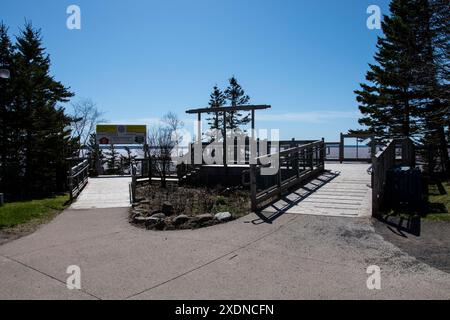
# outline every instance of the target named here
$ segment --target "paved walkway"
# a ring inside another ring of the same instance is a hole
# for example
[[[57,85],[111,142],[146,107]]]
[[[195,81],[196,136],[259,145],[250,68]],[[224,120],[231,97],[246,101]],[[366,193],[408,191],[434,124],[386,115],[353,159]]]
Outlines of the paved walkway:
[[[432,299],[450,299],[450,275],[429,266],[409,256],[377,235],[367,219],[285,214],[270,224],[262,223],[254,214],[226,224],[203,229],[172,232],[147,231],[133,227],[127,222],[127,209],[67,210],[50,223],[33,234],[0,247],[0,299],[263,299]],[[65,283],[67,277],[66,270],[69,265],[78,265],[81,269],[81,290],[67,290]],[[366,286],[368,265],[381,266],[382,290],[368,290]]]
[[[71,209],[83,209],[106,208],[113,208],[128,207],[130,206],[129,191],[129,184],[131,181],[131,177],[118,177],[104,176],[106,177],[89,178],[89,182],[85,188],[76,200],[71,206]]]
[[[128,223],[128,208],[106,208],[100,209],[69,209],[31,235],[0,246],[0,299],[264,299],[450,299],[450,275],[415,259],[388,242],[376,233],[369,218],[349,218],[318,215],[306,215],[288,212],[280,216],[271,223],[263,223],[254,213],[232,222],[202,229],[165,232],[149,231],[136,228]],[[66,289],[67,269],[71,264],[81,267],[81,290]],[[378,265],[381,269],[381,290],[369,290],[366,285],[368,276],[366,270],[369,265]],[[106,182],[100,179],[90,181],[91,187]]]
[[[367,172],[369,164],[351,163],[341,164],[331,163],[327,163],[326,168],[328,171],[292,193],[263,210],[263,214],[268,217],[284,212],[295,214],[303,214],[348,217],[371,217],[371,177]]]

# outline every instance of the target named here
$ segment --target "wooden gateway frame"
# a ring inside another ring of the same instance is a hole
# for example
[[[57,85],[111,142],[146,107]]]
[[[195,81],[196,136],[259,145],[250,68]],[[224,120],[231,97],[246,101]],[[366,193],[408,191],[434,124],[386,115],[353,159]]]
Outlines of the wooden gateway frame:
[[[191,109],[186,111],[187,114],[197,114],[198,121],[197,136],[196,143],[202,145],[202,131],[201,124],[202,114],[207,113],[211,113],[222,114],[223,118],[223,129],[226,133],[226,119],[227,113],[231,112],[244,111],[251,111],[251,124],[252,134],[255,127],[255,110],[264,110],[272,108],[270,105],[239,105],[237,106],[209,107],[207,108]],[[226,154],[225,150],[227,150],[226,139],[225,137],[223,140],[223,163],[224,167],[227,167],[227,163]]]

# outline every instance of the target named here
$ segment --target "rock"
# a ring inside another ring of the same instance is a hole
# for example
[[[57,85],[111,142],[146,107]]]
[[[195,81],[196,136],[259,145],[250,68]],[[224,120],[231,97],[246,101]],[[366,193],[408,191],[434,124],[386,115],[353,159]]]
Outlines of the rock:
[[[153,217],[148,217],[145,222],[145,225],[148,229],[151,226],[153,226],[157,224],[161,221],[161,219]]]
[[[138,202],[140,203],[138,204],[150,204],[150,200],[142,200]]]
[[[134,222],[138,224],[142,224],[145,223],[145,224],[151,219],[153,218],[149,217],[145,217],[140,215],[136,215],[133,219]]]
[[[138,208],[136,208],[132,210],[132,213],[138,215],[146,215],[148,211],[144,209]]]
[[[173,205],[169,202],[164,202],[162,206],[162,211],[165,215],[169,216],[173,214],[174,210]]]
[[[220,212],[218,213],[213,217],[217,220],[220,221],[228,221],[232,219],[232,214],[229,212]]]
[[[174,225],[180,225],[186,223],[188,220],[189,222],[189,217],[186,215],[178,215],[178,216],[174,218],[172,222],[173,222]]]
[[[147,229],[154,229],[161,230],[165,229],[166,225],[166,223],[164,219],[162,219],[150,217],[150,218],[146,223],[145,225]]]
[[[162,219],[165,219],[166,217],[166,215],[165,214],[161,212],[158,212],[151,215],[152,218]]]
[[[206,213],[208,214],[202,214],[195,217],[195,221],[198,222],[206,222],[211,220],[215,218],[214,217],[212,214]]]

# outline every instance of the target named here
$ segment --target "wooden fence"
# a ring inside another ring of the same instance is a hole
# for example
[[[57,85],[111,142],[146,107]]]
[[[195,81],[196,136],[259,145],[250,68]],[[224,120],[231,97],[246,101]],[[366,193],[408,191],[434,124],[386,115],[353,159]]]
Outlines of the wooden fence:
[[[68,181],[70,196],[70,201],[73,201],[81,192],[84,188],[88,182],[89,170],[89,163],[87,159],[85,159],[77,165],[70,168],[68,177]]]
[[[397,138],[389,140],[386,146],[373,157],[372,162],[372,175],[371,179],[372,191],[372,215],[374,216],[378,215],[380,209],[384,201],[387,172],[396,165],[415,167],[415,147],[413,141],[409,138]]]
[[[279,197],[290,188],[303,182],[319,174],[324,171],[325,151],[325,142],[322,140],[283,150],[273,154],[258,157],[255,164],[250,164],[250,182],[252,210],[256,211],[262,207],[266,202]],[[272,164],[265,164],[269,159],[273,163],[275,158],[275,164],[278,160],[278,169],[274,175],[261,175],[261,169],[270,167]]]

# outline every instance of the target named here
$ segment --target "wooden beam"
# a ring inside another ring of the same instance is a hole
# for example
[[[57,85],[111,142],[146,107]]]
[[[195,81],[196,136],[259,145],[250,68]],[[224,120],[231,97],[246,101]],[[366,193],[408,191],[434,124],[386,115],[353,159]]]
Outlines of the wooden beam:
[[[228,171],[227,170],[227,154],[226,135],[226,112],[223,112],[223,138],[223,156],[223,164],[225,168],[225,173],[227,176]]]
[[[205,113],[222,112],[244,111],[261,110],[268,109],[272,107],[269,105],[242,105],[240,106],[226,106],[215,108],[207,108],[191,109],[186,111],[187,114]]]
[[[252,109],[251,112],[251,125],[252,133],[253,135],[253,131],[255,128],[255,109]]]

